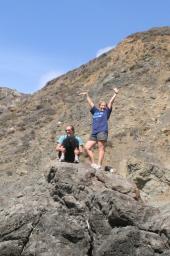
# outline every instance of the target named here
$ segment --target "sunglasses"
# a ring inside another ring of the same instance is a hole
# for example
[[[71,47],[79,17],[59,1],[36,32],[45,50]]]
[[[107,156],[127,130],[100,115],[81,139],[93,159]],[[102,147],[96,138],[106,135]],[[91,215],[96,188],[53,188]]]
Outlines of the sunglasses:
[[[65,130],[66,132],[73,131],[71,129],[67,129]]]

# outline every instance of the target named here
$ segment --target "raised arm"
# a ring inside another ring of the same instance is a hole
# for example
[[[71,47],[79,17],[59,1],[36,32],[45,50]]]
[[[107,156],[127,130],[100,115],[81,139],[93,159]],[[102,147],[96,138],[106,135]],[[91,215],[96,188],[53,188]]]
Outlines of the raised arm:
[[[119,91],[117,88],[112,89],[114,90],[114,94],[110,100],[108,104],[108,108],[111,109],[114,101]]]
[[[88,93],[89,92],[83,92],[78,95],[86,95],[87,99],[87,101],[92,109],[94,106],[94,104],[91,98]]]

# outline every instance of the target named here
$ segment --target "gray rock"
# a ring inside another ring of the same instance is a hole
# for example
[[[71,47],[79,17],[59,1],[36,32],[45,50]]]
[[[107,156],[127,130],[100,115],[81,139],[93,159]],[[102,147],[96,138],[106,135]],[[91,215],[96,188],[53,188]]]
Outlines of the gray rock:
[[[36,255],[47,255],[56,256],[75,255],[88,256],[113,255],[117,256],[126,255],[165,255],[169,253],[170,239],[169,212],[165,210],[161,212],[156,208],[144,205],[140,198],[135,196],[134,190],[136,186],[115,174],[103,171],[99,173],[94,171],[90,166],[81,164],[80,165],[64,163],[59,163],[52,167],[48,166],[46,170],[44,180],[41,173],[37,172],[33,172],[31,176],[22,176],[13,183],[8,182],[2,189],[5,199],[9,198],[10,186],[12,198],[3,207],[0,212],[0,255],[21,255],[25,256]]]

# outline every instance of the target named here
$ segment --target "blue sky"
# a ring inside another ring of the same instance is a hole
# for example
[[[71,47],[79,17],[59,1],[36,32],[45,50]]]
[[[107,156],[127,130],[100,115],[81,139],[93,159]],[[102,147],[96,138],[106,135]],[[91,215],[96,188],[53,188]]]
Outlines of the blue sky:
[[[47,81],[81,65],[96,57],[104,49],[108,49],[114,46],[126,37],[132,33],[148,30],[153,27],[170,26],[170,0],[143,0],[139,1],[135,0],[0,0],[0,86],[16,89],[21,92],[30,93],[34,92],[41,88]]]

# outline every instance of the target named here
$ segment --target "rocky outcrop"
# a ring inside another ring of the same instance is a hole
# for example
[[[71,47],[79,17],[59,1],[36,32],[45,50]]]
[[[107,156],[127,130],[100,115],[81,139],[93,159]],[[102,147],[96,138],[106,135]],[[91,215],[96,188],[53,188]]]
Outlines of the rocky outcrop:
[[[21,255],[26,256],[37,255],[64,256],[69,255],[96,256],[113,255],[117,256],[130,255],[169,255],[170,251],[170,218],[166,212],[161,213],[158,209],[145,205],[141,200],[135,184],[119,176],[109,172],[96,172],[88,166],[81,164],[53,163],[53,167],[48,167],[44,174],[33,171],[32,175],[22,176],[13,183],[1,183],[3,198],[1,195],[0,216],[0,255],[5,256],[16,256]]]
[[[133,179],[139,189],[143,191],[149,197],[153,199],[154,197],[158,196],[158,197],[162,194],[168,194],[170,191],[170,169],[166,168],[162,168],[162,167],[151,162],[143,161],[140,160],[134,157],[130,159],[129,159],[127,167],[129,176],[132,180]],[[157,205],[161,204],[161,203],[160,199],[157,203]]]
[[[6,110],[0,114],[0,123],[1,127],[0,136],[1,147],[0,152],[1,176],[5,175],[6,170],[10,170],[13,173],[30,172],[33,168],[41,169],[46,162],[53,160],[56,156],[54,148],[55,136],[63,133],[65,127],[68,123],[72,123],[75,127],[78,134],[86,141],[89,137],[91,122],[91,118],[85,98],[79,96],[78,94],[87,89],[96,104],[100,98],[104,98],[107,102],[113,94],[112,87],[119,87],[120,91],[113,107],[113,112],[109,122],[109,140],[104,164],[114,167],[118,172],[127,173],[127,163],[132,157],[136,157],[140,161],[152,163],[158,166],[162,169],[170,169],[169,151],[170,137],[169,127],[170,105],[169,93],[170,87],[169,59],[170,49],[170,27],[164,27],[150,30],[142,33],[137,33],[129,36],[109,52],[70,72],[49,82],[45,87],[32,95],[27,96],[2,88],[0,103]]]
[[[89,255],[169,255],[169,239],[170,185],[169,181],[170,169],[170,78],[170,27],[163,27],[131,35],[124,40],[109,52],[72,71],[47,83],[45,87],[32,95],[24,95],[7,88],[0,88],[0,185],[1,189],[0,202],[0,255]],[[91,122],[91,118],[85,98],[78,96],[81,91],[88,90],[96,105],[100,98],[108,101],[113,93],[112,87],[118,87],[120,92],[114,104],[112,113],[109,123],[109,138],[106,150],[104,166],[109,166],[115,172],[94,173],[86,164],[86,155],[81,158],[82,165],[57,165],[52,163],[56,159],[55,144],[55,137],[63,133],[66,124],[73,124],[78,134],[86,141],[89,137]],[[47,171],[45,179],[43,170]]]

